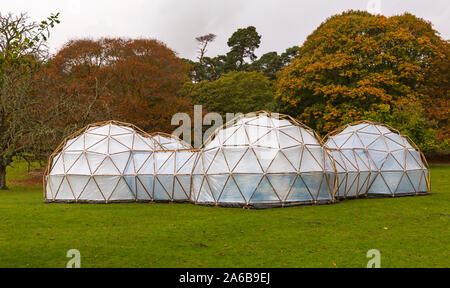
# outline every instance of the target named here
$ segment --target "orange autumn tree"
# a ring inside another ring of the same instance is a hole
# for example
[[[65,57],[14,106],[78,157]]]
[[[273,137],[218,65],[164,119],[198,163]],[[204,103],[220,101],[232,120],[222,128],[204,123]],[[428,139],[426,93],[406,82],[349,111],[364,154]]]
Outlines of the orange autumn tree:
[[[298,57],[280,74],[276,98],[284,104],[284,111],[296,117],[323,135],[343,124],[364,118],[374,118],[378,120],[391,121],[375,116],[382,110],[387,116],[413,109],[416,115],[426,114],[431,121],[415,121],[422,124],[433,125],[438,128],[444,126],[448,134],[448,112],[442,112],[441,107],[448,107],[449,100],[448,93],[448,42],[441,39],[430,23],[409,14],[391,17],[377,16],[361,11],[349,11],[331,17],[321,24],[307,39],[299,51]],[[417,131],[418,142],[429,141]],[[434,114],[433,109],[441,112]]]
[[[133,123],[148,131],[161,131],[170,132],[174,129],[169,122],[173,114],[190,110],[189,100],[177,95],[177,91],[187,79],[187,67],[175,53],[161,42],[151,39],[138,39],[105,38],[98,40],[77,40],[69,41],[50,61],[42,82],[41,92],[56,105],[63,103],[61,110],[70,109],[64,117],[55,120],[59,126],[63,126],[73,124],[78,127],[83,126],[91,122],[109,119],[114,119]]]

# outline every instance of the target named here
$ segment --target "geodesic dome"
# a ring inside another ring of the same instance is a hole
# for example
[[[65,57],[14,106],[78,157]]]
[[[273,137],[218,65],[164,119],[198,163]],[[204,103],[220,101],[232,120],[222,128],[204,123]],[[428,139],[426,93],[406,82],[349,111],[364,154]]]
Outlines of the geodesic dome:
[[[149,180],[146,174],[153,175],[153,152],[155,148],[155,143],[149,135],[133,125],[114,121],[108,121],[89,125],[65,139],[51,156],[45,177],[45,199],[50,202],[105,202],[151,200],[151,191],[148,187]]]
[[[198,153],[198,150],[194,149],[187,143],[172,135],[161,133],[152,133],[153,138],[158,145],[159,149],[154,152],[155,174],[154,172],[155,178],[153,185],[154,194],[153,199],[156,201],[189,201],[191,193],[191,175],[194,163]]]
[[[366,121],[362,121],[347,125],[326,135],[326,147],[333,156],[336,164],[338,183],[336,197],[346,198],[376,195],[387,195],[391,196],[427,193],[430,191],[429,184],[427,163],[423,155],[415,144],[406,136],[394,129],[383,124]]]
[[[192,201],[198,204],[251,206],[281,206],[305,203],[315,203],[332,202],[334,198],[335,175],[332,160],[322,146],[322,142],[313,130],[301,124],[290,116],[277,114],[262,111],[239,116],[215,131],[205,144],[198,157],[192,175]]]

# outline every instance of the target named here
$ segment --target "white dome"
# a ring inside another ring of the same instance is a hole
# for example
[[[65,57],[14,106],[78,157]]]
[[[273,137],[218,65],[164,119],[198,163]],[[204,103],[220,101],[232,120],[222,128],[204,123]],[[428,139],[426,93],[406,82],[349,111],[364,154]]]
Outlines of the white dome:
[[[90,125],[71,136],[52,154],[46,184],[46,198],[50,201],[97,201],[102,202],[136,200],[149,200],[151,191],[145,188],[144,179],[137,179],[137,174],[153,174],[153,152],[155,145],[150,136],[131,125],[112,121]]]
[[[335,132],[330,133],[327,137],[326,146],[334,158],[338,175],[338,197],[354,197],[379,194],[397,195],[402,194],[415,194],[428,192],[428,170],[421,153],[415,144],[410,139],[391,128],[381,124],[365,121],[354,124],[350,124]]]
[[[193,199],[196,203],[252,205],[283,205],[301,202],[330,202],[333,198],[334,181],[332,180],[334,169],[331,159],[324,150],[319,139],[311,129],[299,123],[289,116],[263,112],[257,112],[240,116],[234,119],[215,132],[204,146],[200,154],[193,172]]]

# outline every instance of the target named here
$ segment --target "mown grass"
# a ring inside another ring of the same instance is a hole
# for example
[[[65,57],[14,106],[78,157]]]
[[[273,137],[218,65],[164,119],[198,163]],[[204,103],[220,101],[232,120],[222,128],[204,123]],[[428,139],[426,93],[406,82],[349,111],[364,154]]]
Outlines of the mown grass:
[[[68,260],[65,253],[72,248],[80,250],[82,267],[365,267],[367,263],[366,253],[370,249],[378,249],[381,253],[381,267],[450,267],[450,165],[432,165],[432,196],[354,200],[344,201],[334,205],[306,206],[260,210],[248,210],[233,208],[203,207],[187,204],[43,204],[42,185],[24,185],[27,178],[24,165],[20,164],[8,171],[10,190],[0,192],[0,267],[65,267]]]

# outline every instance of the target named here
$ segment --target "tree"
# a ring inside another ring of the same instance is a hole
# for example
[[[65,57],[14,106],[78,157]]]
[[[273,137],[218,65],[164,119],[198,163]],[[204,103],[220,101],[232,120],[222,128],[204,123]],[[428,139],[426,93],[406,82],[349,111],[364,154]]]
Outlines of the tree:
[[[202,36],[200,36],[195,38],[200,45],[199,51],[199,55],[198,60],[199,58],[199,63],[203,63],[203,58],[207,50],[207,45],[215,40],[216,36],[215,34],[210,33]]]
[[[207,81],[203,81],[199,83],[187,83],[184,88],[185,95],[189,95],[195,104],[202,104],[206,110],[219,113],[224,116],[228,113],[245,113],[264,109],[273,110],[274,108],[273,98],[274,88],[273,82],[261,72],[239,72],[235,71],[223,74],[219,79],[211,82]]]
[[[188,99],[181,98],[177,93],[187,79],[187,66],[174,52],[161,42],[150,39],[138,39],[104,38],[97,40],[71,40],[49,61],[48,73],[42,88],[43,93],[51,94],[57,99],[64,95],[73,97],[72,106],[72,113],[68,114],[62,126],[73,125],[79,127],[95,121],[114,119],[134,123],[148,131],[159,131],[170,132],[172,128],[169,121],[175,112],[190,111]]]
[[[36,83],[36,75],[47,54],[46,43],[50,30],[55,24],[59,23],[58,14],[49,16],[46,20],[36,23],[30,21],[26,14],[15,15],[11,14],[0,15],[0,190],[7,189],[6,182],[6,167],[10,165],[15,157],[39,156],[46,148],[42,141],[49,133],[45,120],[51,117],[53,111],[45,111],[37,97],[32,93]]]
[[[418,102],[420,106],[428,99],[435,99],[430,82],[437,77],[448,79],[449,73],[438,68],[436,63],[448,63],[449,59],[445,52],[449,45],[432,29],[431,24],[410,14],[390,17],[372,15],[366,12],[356,11],[349,11],[331,17],[324,22],[310,35],[299,50],[298,55],[282,73],[278,83],[277,98],[283,105],[283,110],[309,125],[322,135],[345,123],[364,118],[367,113],[376,114],[386,104],[391,112],[396,108],[403,110],[411,103]],[[448,104],[448,87],[440,86],[442,90],[438,95]],[[421,107],[416,111],[424,111]]]
[[[246,58],[250,59],[251,62],[255,61],[258,57],[253,52],[258,48],[261,41],[261,35],[258,34],[254,26],[249,26],[246,28],[241,28],[236,31],[232,35],[228,40],[227,44],[230,48],[230,52],[227,53],[227,65],[228,63],[227,71],[236,70],[238,71],[245,70],[246,65]]]
[[[257,60],[253,62],[250,66],[249,70],[263,72],[265,76],[269,77],[270,79],[275,80],[277,72],[281,70],[283,66],[283,62],[280,56],[275,51],[273,52],[269,52],[264,54]]]

